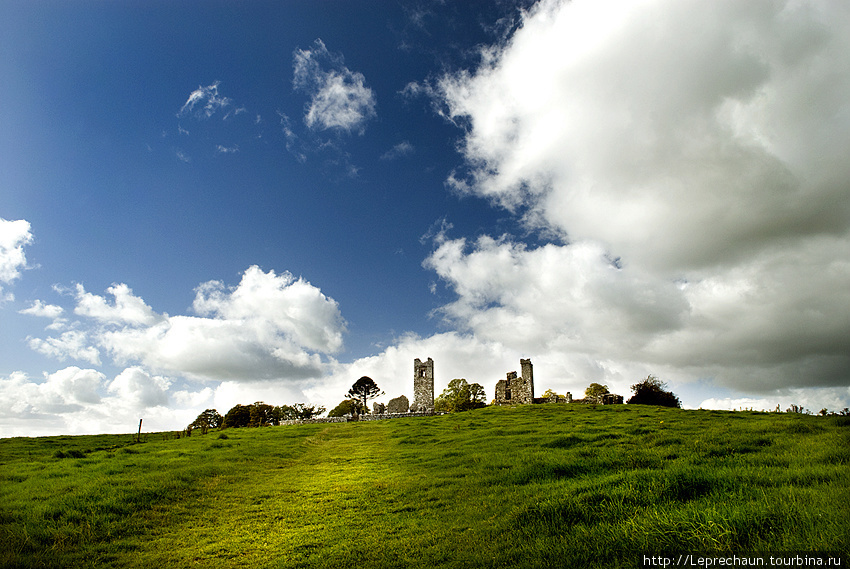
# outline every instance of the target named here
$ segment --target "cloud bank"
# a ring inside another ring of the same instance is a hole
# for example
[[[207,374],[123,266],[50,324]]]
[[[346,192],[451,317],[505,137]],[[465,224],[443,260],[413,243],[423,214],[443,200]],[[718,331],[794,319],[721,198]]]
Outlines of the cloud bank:
[[[521,217],[526,227],[547,234],[553,243],[533,249],[504,238],[483,237],[473,243],[443,236],[426,262],[458,297],[440,311],[457,327],[492,341],[580,354],[604,367],[607,359],[629,368],[649,368],[680,381],[709,377],[721,385],[760,392],[803,386],[848,386],[850,368],[850,165],[843,154],[850,143],[850,88],[850,8],[843,2],[703,2],[693,1],[611,2],[543,0],[525,14],[522,27],[504,44],[484,49],[479,68],[445,75],[433,86],[446,116],[465,127],[461,150],[466,163],[448,179],[455,190],[483,197]]]
[[[322,375],[321,354],[333,354],[341,349],[345,325],[336,303],[311,284],[288,273],[265,272],[254,266],[246,270],[238,286],[229,288],[219,281],[204,282],[197,288],[192,310],[197,316],[158,314],[125,284],[116,284],[106,290],[112,299],[90,293],[78,284],[73,291],[76,304],[73,313],[85,319],[67,325],[61,334],[43,338],[29,338],[30,347],[42,353],[63,360],[67,358],[98,364],[103,354],[121,365],[140,364],[155,371],[203,381],[301,380]],[[47,310],[40,301],[28,312],[33,314],[58,313],[57,309]]]

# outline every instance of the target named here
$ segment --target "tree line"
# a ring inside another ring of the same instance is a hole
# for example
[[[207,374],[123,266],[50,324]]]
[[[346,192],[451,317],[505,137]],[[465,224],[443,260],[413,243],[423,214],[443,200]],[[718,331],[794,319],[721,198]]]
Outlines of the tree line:
[[[233,407],[223,416],[214,409],[208,409],[201,413],[187,428],[188,433],[197,428],[204,434],[211,429],[217,429],[247,427],[276,426],[280,425],[281,421],[297,419],[308,419],[320,416],[326,409],[320,406],[311,406],[301,403],[297,403],[293,405],[272,406],[263,402],[256,402],[249,405],[238,404]]]
[[[198,428],[203,434],[212,429],[271,426],[278,426],[284,420],[303,420],[318,417],[326,411],[325,407],[297,403],[293,405],[273,406],[260,401],[249,405],[236,404],[223,416],[214,409],[206,409],[187,428],[187,433]],[[484,387],[477,383],[469,383],[463,378],[452,380],[434,402],[435,412],[442,413],[462,412],[487,406]],[[329,417],[367,414],[369,401],[385,394],[369,376],[363,376],[353,384],[342,401],[328,413]],[[650,374],[645,380],[631,386],[634,394],[626,403],[681,407],[678,397],[666,389],[666,384]],[[607,386],[592,382],[585,392],[584,403],[601,403],[604,395],[610,393]],[[549,390],[543,394],[544,398],[556,394]]]

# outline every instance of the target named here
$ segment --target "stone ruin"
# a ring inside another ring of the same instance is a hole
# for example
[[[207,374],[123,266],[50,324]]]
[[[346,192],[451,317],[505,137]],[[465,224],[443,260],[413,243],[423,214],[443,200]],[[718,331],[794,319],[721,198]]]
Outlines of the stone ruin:
[[[434,408],[434,361],[429,357],[424,363],[418,358],[414,360],[414,398],[413,403],[410,407],[410,411],[415,412],[432,412]]]
[[[402,395],[402,396],[392,399],[388,403],[384,412],[390,414],[407,413],[409,410],[409,402],[406,396]]]
[[[520,359],[521,372],[521,376],[518,376],[516,371],[508,372],[505,380],[498,381],[496,385],[495,396],[495,404],[499,405],[514,404],[534,404],[534,398],[533,367],[530,359]]]
[[[417,358],[414,362],[414,398],[412,406],[407,397],[403,395],[390,400],[386,405],[382,403],[373,403],[373,414],[350,417],[282,421],[281,424],[303,424],[317,422],[344,422],[352,420],[377,420],[393,418],[426,416],[434,414],[434,361],[430,357],[424,362]],[[552,403],[589,403],[583,399],[574,400],[571,393],[567,392],[565,397],[554,394],[539,398],[534,397],[533,365],[530,359],[520,359],[521,375],[514,371],[506,373],[506,379],[497,381],[494,404],[498,405]],[[624,400],[623,395],[611,394],[604,394],[600,401],[603,405],[622,404]]]
[[[541,398],[540,403],[572,403],[573,400],[571,392],[567,392],[565,396],[560,396],[556,394],[551,394],[545,398]],[[537,402],[537,400],[534,401]]]
[[[619,404],[623,404],[625,398],[621,395],[608,393],[609,394],[603,394],[601,398],[601,403],[604,405]]]

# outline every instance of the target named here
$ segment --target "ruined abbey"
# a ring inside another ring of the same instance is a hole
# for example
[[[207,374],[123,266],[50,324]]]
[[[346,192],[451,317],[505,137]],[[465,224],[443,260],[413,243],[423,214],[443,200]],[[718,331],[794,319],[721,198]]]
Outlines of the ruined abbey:
[[[389,418],[434,415],[434,361],[430,357],[424,362],[416,357],[413,367],[413,400],[412,405],[404,394],[390,400],[388,404],[374,403],[372,413],[359,416],[285,421],[280,424],[300,424],[310,422],[343,422],[351,420],[376,420]],[[531,359],[520,359],[520,375],[515,371],[507,372],[506,379],[500,380],[496,383],[493,404],[502,405],[555,403],[573,403],[572,395],[568,392],[565,397],[548,392],[542,397],[535,399],[533,369]],[[604,404],[623,404],[622,395],[605,394],[597,402]],[[587,402],[582,399],[577,402]]]
[[[505,380],[501,380],[497,382],[495,390],[495,404],[499,405],[510,404],[534,404],[534,392],[533,367],[530,359],[520,359],[521,372],[521,376],[518,377],[516,371],[508,372]]]

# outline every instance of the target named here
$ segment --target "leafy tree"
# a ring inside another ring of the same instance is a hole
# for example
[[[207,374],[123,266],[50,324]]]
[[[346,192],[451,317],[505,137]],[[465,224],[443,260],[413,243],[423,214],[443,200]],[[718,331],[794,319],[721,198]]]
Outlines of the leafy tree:
[[[602,396],[609,393],[608,387],[606,385],[602,385],[598,383],[591,383],[585,391],[585,399],[598,403],[602,403]]]
[[[225,414],[222,424],[222,428],[229,428],[248,427],[251,420],[251,413],[250,406],[248,406],[237,404]]]
[[[325,412],[325,407],[308,406],[302,403],[297,403],[292,406],[284,405],[279,407],[275,407],[274,413],[278,416],[278,420],[297,420],[310,419]]]
[[[361,409],[364,413],[368,412],[368,401],[376,398],[385,394],[369,376],[363,376],[354,383],[347,394],[348,398],[356,399],[361,405]]]
[[[485,407],[486,395],[483,387],[479,384],[475,383],[469,384],[466,380],[462,379],[453,379],[442,393],[435,401],[435,411],[440,412],[456,412],[465,411],[478,408]]]
[[[341,417],[349,415],[359,414],[362,410],[360,407],[361,403],[360,401],[353,399],[346,399],[341,402],[333,409],[328,413],[328,417]]]
[[[256,402],[250,406],[250,419],[249,426],[254,427],[265,426],[275,424],[279,424],[279,421],[276,423],[273,414],[273,406],[260,402]]]
[[[549,399],[547,398],[554,397],[563,398],[565,397],[555,392],[551,389],[548,389],[540,396],[544,399]]]
[[[206,434],[208,429],[221,427],[224,418],[214,409],[208,409],[198,415],[198,416],[188,427],[192,429],[200,428],[203,435]]]
[[[630,387],[635,393],[627,402],[629,404],[642,404],[663,406],[670,407],[681,407],[679,399],[676,395],[667,390],[667,385],[656,377],[649,375],[646,379]]]

